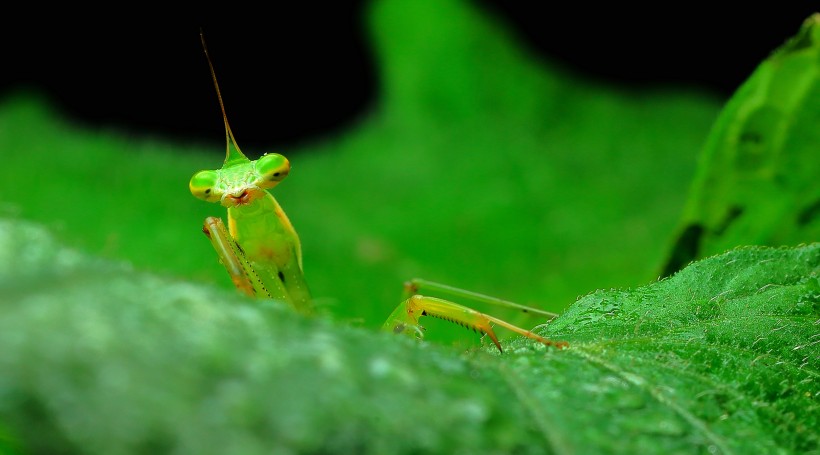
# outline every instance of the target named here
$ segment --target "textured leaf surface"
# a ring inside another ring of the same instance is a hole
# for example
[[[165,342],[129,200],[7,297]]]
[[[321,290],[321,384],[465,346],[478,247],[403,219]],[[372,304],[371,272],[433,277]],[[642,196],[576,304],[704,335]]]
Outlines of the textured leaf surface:
[[[598,291],[582,298],[548,328],[550,336],[570,341],[571,348],[559,352],[520,339],[507,343],[501,357],[489,349],[462,354],[428,344],[298,316],[272,302],[249,301],[230,293],[142,273],[63,248],[39,227],[4,220],[0,225],[0,372],[0,419],[25,451],[35,453],[411,453],[807,453],[818,450],[820,347],[817,325],[820,314],[820,244],[788,249],[746,248],[703,260],[670,278],[633,290]]]

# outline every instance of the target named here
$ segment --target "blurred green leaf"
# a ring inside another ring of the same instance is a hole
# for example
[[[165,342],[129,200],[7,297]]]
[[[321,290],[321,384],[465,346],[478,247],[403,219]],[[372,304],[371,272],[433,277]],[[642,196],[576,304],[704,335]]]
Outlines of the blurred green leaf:
[[[498,356],[493,347],[465,354],[391,335],[304,318],[275,302],[247,300],[232,293],[134,271],[125,266],[85,256],[61,246],[41,228],[22,222],[0,222],[0,347],[0,420],[29,453],[454,453],[806,453],[818,449],[820,421],[816,385],[819,348],[815,323],[820,315],[820,244],[788,249],[745,248],[697,262],[671,278],[632,290],[598,291],[582,298],[548,328],[546,335],[570,341],[571,348],[559,351],[522,339],[505,343],[506,354]]]

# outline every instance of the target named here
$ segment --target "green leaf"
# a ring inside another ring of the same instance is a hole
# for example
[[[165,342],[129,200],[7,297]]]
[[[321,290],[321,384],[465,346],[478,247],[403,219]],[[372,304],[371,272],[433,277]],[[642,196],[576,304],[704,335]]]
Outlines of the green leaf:
[[[739,245],[791,245],[820,239],[820,161],[817,156],[820,138],[820,12],[807,19],[796,35],[762,63],[731,99],[716,122],[703,149],[698,170],[683,216],[676,243],[666,265],[664,275],[673,272],[692,260],[721,252]]]
[[[215,208],[194,202],[184,186],[193,171],[221,161],[221,151],[204,159],[160,141],[132,141],[113,133],[89,134],[52,117],[45,102],[21,95],[0,109],[0,148],[9,152],[0,171],[0,211],[47,222],[64,240],[110,258],[126,258],[138,268],[70,250],[39,227],[19,221],[0,221],[0,448],[27,453],[662,453],[810,453],[819,451],[817,391],[820,244],[778,249],[743,248],[697,262],[670,278],[636,289],[601,291],[586,295],[540,333],[572,344],[563,352],[519,339],[504,341],[504,356],[489,348],[465,353],[326,320],[302,318],[275,302],[256,302],[188,279],[230,284],[197,228]],[[303,238],[308,279],[320,298],[336,300],[333,315],[378,325],[396,302],[401,280],[417,275],[524,301],[546,301],[558,309],[579,292],[606,286],[644,284],[660,262],[694,162],[689,151],[700,141],[717,106],[712,101],[673,91],[648,94],[616,93],[534,61],[498,25],[459,2],[378,2],[371,17],[387,93],[371,117],[340,139],[312,145],[294,159],[294,175],[276,191]],[[812,162],[779,168],[786,181],[812,189]],[[799,118],[810,120],[811,104],[799,107],[805,96],[788,79],[771,87],[786,91]],[[811,33],[795,40],[782,53],[783,63],[810,50]],[[770,115],[756,126],[792,138],[792,131]]]
[[[248,300],[231,293],[135,271],[125,266],[85,256],[60,245],[40,227],[2,220],[0,230],[0,421],[29,453],[419,453],[805,453],[818,450],[820,421],[817,383],[820,354],[816,326],[820,311],[820,243],[796,248],[744,248],[698,262],[670,278],[635,290],[598,291],[584,297],[546,328],[547,336],[570,341],[571,348],[557,351],[521,338],[505,344],[506,354],[496,355],[491,347],[461,355],[452,350],[387,334],[304,318],[274,302]]]

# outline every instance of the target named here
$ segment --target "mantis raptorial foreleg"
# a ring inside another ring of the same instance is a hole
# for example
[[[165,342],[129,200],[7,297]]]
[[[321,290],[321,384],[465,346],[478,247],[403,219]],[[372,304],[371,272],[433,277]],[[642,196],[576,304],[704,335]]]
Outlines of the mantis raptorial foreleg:
[[[275,295],[287,295],[283,284],[277,280],[266,285],[246,256],[240,245],[231,237],[222,220],[216,217],[209,217],[205,220],[203,231],[212,243],[221,264],[225,267],[237,289],[250,297],[271,298]]]

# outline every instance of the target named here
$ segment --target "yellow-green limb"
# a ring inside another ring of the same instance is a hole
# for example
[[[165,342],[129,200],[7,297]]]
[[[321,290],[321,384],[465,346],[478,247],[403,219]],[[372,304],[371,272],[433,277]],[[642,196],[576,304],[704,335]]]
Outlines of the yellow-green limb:
[[[203,231],[212,243],[220,262],[225,267],[237,289],[248,296],[258,298],[272,298],[271,291],[265,286],[239,244],[231,237],[222,220],[216,217],[209,217],[205,220]],[[280,294],[285,294],[284,288],[276,291]]]
[[[399,305],[388,318],[383,328],[397,334],[403,333],[419,337],[423,337],[423,329],[419,323],[419,317],[428,316],[445,320],[475,331],[490,338],[498,349],[503,352],[502,348],[494,331],[493,324],[501,326],[511,331],[549,346],[564,348],[569,344],[563,341],[553,341],[536,334],[529,330],[523,329],[499,319],[458,304],[439,298],[424,296],[416,294],[411,296]]]

